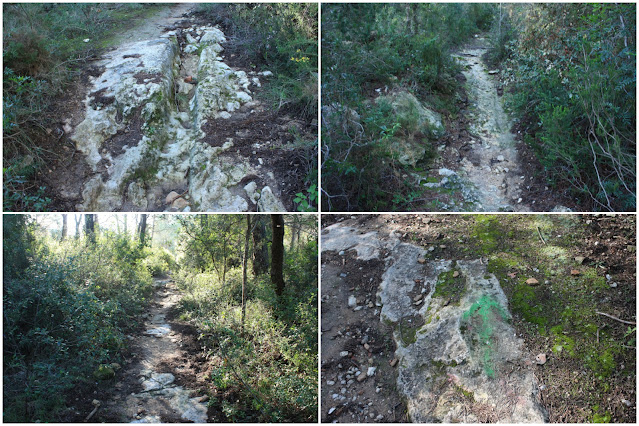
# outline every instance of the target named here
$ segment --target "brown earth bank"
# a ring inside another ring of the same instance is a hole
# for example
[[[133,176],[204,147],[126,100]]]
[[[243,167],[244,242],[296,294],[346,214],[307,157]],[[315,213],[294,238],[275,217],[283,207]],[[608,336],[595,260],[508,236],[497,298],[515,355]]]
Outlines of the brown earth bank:
[[[538,388],[541,402],[550,422],[611,422],[632,423],[636,421],[636,223],[634,215],[397,215],[323,215],[322,234],[327,235],[327,227],[336,223],[353,228],[361,235],[376,231],[379,240],[384,241],[391,237],[427,250],[426,261],[479,259],[498,280],[508,300],[516,336],[523,339],[525,356],[534,361],[543,353],[545,362],[531,364]],[[405,400],[396,388],[397,366],[393,365],[395,346],[392,326],[380,322],[377,301],[378,286],[388,265],[380,259],[391,258],[382,246],[379,258],[366,261],[358,260],[354,250],[322,253],[322,422],[408,422]],[[373,376],[365,375],[369,365],[379,369]],[[492,422],[500,420],[487,415],[483,420]]]

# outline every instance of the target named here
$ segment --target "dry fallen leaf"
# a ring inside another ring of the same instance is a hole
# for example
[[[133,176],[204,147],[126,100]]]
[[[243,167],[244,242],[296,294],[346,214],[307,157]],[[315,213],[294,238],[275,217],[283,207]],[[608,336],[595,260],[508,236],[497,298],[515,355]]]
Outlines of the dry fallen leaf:
[[[515,278],[517,274],[518,273],[508,273],[507,275],[511,278]]]
[[[459,272],[458,271],[454,271],[453,276],[453,278],[455,278],[459,276]]]
[[[575,276],[580,275],[580,271],[573,269],[572,269],[570,273],[571,273],[571,275]]]
[[[539,284],[539,281],[537,279],[533,278],[530,278],[526,280],[526,283],[530,285],[534,285]]]

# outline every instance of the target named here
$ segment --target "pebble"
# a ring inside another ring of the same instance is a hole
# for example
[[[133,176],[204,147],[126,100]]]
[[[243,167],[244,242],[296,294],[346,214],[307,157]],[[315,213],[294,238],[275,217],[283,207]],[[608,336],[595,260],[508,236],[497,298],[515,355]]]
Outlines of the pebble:
[[[367,376],[371,377],[375,374],[377,367],[368,367]]]
[[[344,278],[348,276],[347,275],[346,273],[340,273],[340,277]]]
[[[341,356],[339,357],[344,357],[348,356],[349,352],[347,351],[341,351],[339,355]]]
[[[390,361],[390,365],[391,367],[395,367],[397,365],[398,361],[397,357],[396,359],[395,357],[394,359]]]
[[[536,355],[535,361],[538,365],[542,365],[546,363],[546,355],[543,353]]]
[[[362,373],[357,377],[357,381],[359,382],[363,382],[367,377],[366,373]]]
[[[357,300],[355,296],[354,295],[350,295],[348,299],[348,305],[349,307],[353,307],[357,305]]]
[[[344,256],[345,252],[342,250],[341,252],[340,250],[338,254],[341,256]]]
[[[331,407],[328,412],[329,415],[333,413],[336,409],[336,407]]]
[[[327,384],[327,385],[331,386],[335,385],[335,381],[331,380],[330,380],[326,382]]]

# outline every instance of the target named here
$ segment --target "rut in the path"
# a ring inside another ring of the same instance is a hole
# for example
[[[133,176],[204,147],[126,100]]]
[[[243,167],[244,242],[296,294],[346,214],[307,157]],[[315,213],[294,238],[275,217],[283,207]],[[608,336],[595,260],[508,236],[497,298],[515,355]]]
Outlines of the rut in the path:
[[[178,301],[180,297],[175,290],[175,284],[169,280],[159,280],[155,282],[156,290],[154,302],[148,314],[143,334],[135,338],[132,346],[139,359],[119,376],[125,378],[137,378],[139,385],[132,393],[128,389],[107,403],[109,411],[117,413],[121,420],[135,423],[188,422],[202,423],[208,421],[206,395],[195,395],[194,391],[175,384],[175,374],[168,372],[161,373],[156,370],[158,365],[172,365],[171,360],[181,359],[184,355],[178,344],[179,334],[171,329],[166,317],[170,310]]]
[[[503,108],[501,100],[497,92],[496,80],[492,74],[496,73],[487,69],[481,58],[486,51],[487,40],[480,37],[454,57],[465,67],[463,72],[467,80],[468,97],[473,106],[471,110],[471,134],[475,137],[471,140],[472,152],[462,160],[463,173],[473,188],[465,191],[466,200],[475,202],[474,211],[529,211],[529,208],[521,203],[520,187],[523,183],[520,164],[513,134],[510,131],[512,124]]]

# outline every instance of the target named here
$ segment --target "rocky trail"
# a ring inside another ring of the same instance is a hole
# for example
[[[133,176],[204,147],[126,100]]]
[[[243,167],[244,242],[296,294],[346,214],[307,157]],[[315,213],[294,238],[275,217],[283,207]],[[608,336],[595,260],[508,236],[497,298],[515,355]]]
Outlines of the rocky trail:
[[[524,182],[518,153],[515,144],[514,136],[511,132],[512,123],[503,108],[498,87],[494,76],[500,70],[488,70],[481,59],[487,48],[487,39],[480,37],[454,57],[465,67],[463,73],[467,81],[467,92],[472,106],[470,112],[470,133],[472,137],[468,142],[470,149],[461,161],[462,173],[472,185],[465,196],[467,201],[473,201],[475,205],[474,211],[510,211],[523,212],[531,210],[521,202],[520,187]]]
[[[431,250],[401,241],[402,228],[372,220],[354,217],[324,228],[322,234],[322,420],[344,422],[476,422],[541,423],[547,420],[547,414],[541,404],[537,380],[534,373],[535,359],[525,348],[510,324],[511,316],[506,298],[496,277],[486,271],[486,264],[481,258],[461,261],[442,258],[429,259]]]
[[[170,422],[189,422],[202,423],[208,420],[207,394],[205,392],[205,385],[207,370],[200,365],[201,355],[193,353],[193,338],[181,324],[170,319],[171,311],[180,298],[172,281],[168,279],[155,281],[155,295],[149,311],[145,315],[146,320],[140,335],[130,336],[130,349],[131,357],[122,369],[115,372],[116,383],[111,391],[103,397],[107,400],[100,402],[100,409],[97,413],[96,419],[113,422],[151,423]]]
[[[249,70],[230,66],[224,52],[228,39],[220,28],[203,22],[192,13],[193,4],[178,4],[167,8],[117,38],[114,49],[105,52],[90,65],[77,92],[69,96],[67,109],[61,119],[61,136],[65,151],[60,161],[51,165],[45,180],[54,191],[60,209],[87,211],[283,211],[293,208],[290,196],[299,190],[293,149],[288,148],[294,130],[303,128],[305,124],[286,115],[270,111],[256,95],[274,74],[267,70]]]

